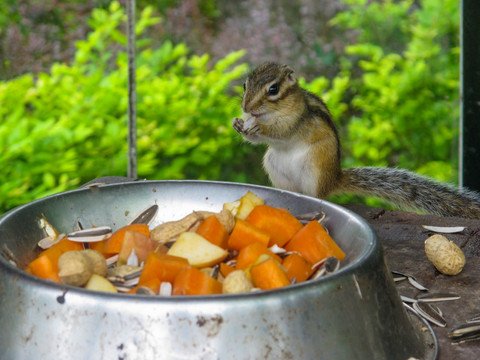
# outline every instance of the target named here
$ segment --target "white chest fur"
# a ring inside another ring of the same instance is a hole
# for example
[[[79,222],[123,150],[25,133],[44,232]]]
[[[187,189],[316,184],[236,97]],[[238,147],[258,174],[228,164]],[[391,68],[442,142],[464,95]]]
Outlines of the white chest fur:
[[[298,192],[312,196],[317,196],[318,176],[315,172],[315,168],[311,161],[310,147],[304,144],[295,144],[295,146],[287,147],[272,147],[270,146],[264,157],[264,166],[274,186],[286,190]]]

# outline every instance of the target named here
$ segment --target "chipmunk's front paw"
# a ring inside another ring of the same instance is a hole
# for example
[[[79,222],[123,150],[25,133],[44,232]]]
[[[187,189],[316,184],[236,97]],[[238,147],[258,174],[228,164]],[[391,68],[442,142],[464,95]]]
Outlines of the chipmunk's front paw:
[[[244,120],[241,118],[236,117],[236,118],[233,119],[232,124],[233,127],[236,132],[242,135],[244,134]]]
[[[254,117],[252,117],[244,121],[242,118],[234,118],[232,122],[232,125],[236,132],[244,136],[252,135],[255,134],[260,131],[260,129],[258,125],[257,125]]]

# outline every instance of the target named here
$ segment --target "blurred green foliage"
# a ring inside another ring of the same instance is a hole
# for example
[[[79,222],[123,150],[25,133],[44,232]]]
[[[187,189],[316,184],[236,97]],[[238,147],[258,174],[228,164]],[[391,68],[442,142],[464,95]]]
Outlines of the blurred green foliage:
[[[349,109],[340,122],[347,125],[345,140],[348,145],[345,165],[383,165],[404,167],[446,181],[456,181],[456,163],[459,110],[459,2],[455,0],[422,0],[419,7],[415,7],[413,0],[370,2],[363,0],[345,0],[351,9],[339,15],[331,22],[343,28],[361,29],[357,43],[346,47],[347,56],[343,60],[343,72],[350,75],[349,91],[351,98]],[[388,39],[401,39],[400,43],[388,43],[385,34],[389,34]]]
[[[341,28],[359,31],[358,42],[346,47],[346,55],[342,60],[341,74],[350,79],[347,94],[348,108],[338,120],[342,127],[345,146],[344,166],[391,166],[409,169],[442,181],[457,182],[457,174],[459,99],[459,46],[460,6],[458,0],[420,0],[417,6],[413,0],[371,2],[366,0],[344,0],[349,6],[349,10],[341,13],[332,20],[332,24]],[[369,199],[368,204],[376,203]]]
[[[120,29],[125,20],[124,10],[114,1],[108,10],[95,9],[90,20],[92,31],[86,40],[78,42],[76,55],[72,64],[56,63],[49,73],[28,74],[0,84],[0,161],[3,170],[0,174],[0,207],[2,211],[43,196],[75,187],[93,178],[106,175],[125,175],[127,166],[127,57],[124,47],[127,38]],[[137,76],[138,172],[140,178],[159,179],[229,179],[239,181],[249,181],[247,159],[255,154],[255,149],[243,145],[230,126],[232,117],[239,114],[239,95],[237,102],[231,92],[231,82],[244,76],[247,66],[238,62],[244,52],[232,53],[212,66],[207,66],[209,56],[190,56],[185,44],[172,45],[169,41],[156,49],[149,48],[150,39],[141,39],[142,31],[159,20],[152,16],[151,7],[146,7],[140,15],[135,28],[139,36],[137,54]]]
[[[339,126],[343,144],[344,166],[385,165],[406,168],[446,181],[455,181],[457,124],[459,113],[459,48],[458,43],[459,5],[457,0],[420,0],[415,3],[411,0],[389,1],[343,0],[349,7],[333,19],[331,24],[344,31],[358,31],[357,42],[346,47],[344,56],[339,60],[339,73],[331,80],[321,77],[310,82],[300,79],[301,84],[324,98]],[[124,9],[115,1],[106,8],[94,9],[88,22],[92,29],[84,41],[77,42],[75,57],[71,63],[55,63],[48,73],[28,74],[0,83],[0,195],[0,213],[13,207],[46,195],[73,188],[96,177],[108,175],[125,175],[127,166],[127,63]],[[231,118],[240,114],[240,89],[236,85],[246,76],[247,65],[240,62],[244,51],[234,52],[213,64],[208,55],[196,56],[182,43],[175,45],[167,41],[160,47],[151,46],[153,39],[147,35],[149,28],[160,21],[148,6],[137,13],[137,104],[138,174],[140,178],[159,179],[210,179],[268,184],[260,164],[264,147],[245,144],[231,127]],[[212,17],[216,16],[212,1],[205,1]],[[337,197],[335,201],[347,201],[349,197]]]

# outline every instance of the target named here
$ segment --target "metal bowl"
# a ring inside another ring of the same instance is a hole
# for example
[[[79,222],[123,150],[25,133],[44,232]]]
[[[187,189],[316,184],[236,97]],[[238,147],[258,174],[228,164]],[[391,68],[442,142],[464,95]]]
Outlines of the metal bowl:
[[[435,356],[425,343],[425,336],[409,319],[395,288],[391,275],[385,263],[381,247],[370,227],[359,217],[339,206],[317,199],[271,188],[233,183],[202,181],[140,181],[81,189],[54,195],[16,208],[0,218],[0,311],[0,346],[2,359],[282,359],[407,359],[411,356],[424,359]],[[97,292],[56,284],[36,278],[21,270],[33,257],[37,241],[45,235],[37,223],[42,214],[59,230],[67,232],[75,228],[78,221],[85,227],[96,225],[122,226],[147,207],[155,203],[160,205],[156,223],[178,219],[194,210],[221,210],[222,204],[240,198],[249,189],[273,206],[287,208],[294,214],[323,210],[326,214],[325,223],[331,234],[347,254],[338,272],[319,279],[272,291],[235,295],[224,295],[197,297],[155,297]],[[18,268],[11,263],[12,258],[17,262]]]

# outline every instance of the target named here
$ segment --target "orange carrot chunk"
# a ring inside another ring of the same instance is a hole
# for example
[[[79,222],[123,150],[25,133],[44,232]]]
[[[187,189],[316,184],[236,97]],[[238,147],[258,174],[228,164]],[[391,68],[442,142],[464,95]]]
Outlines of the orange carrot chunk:
[[[246,219],[246,221],[252,224],[266,232],[270,235],[270,241],[268,245],[269,247],[275,244],[282,248],[303,226],[302,223],[285,209],[279,209],[266,205],[257,205],[250,213]]]
[[[168,282],[172,283],[178,274],[189,266],[188,260],[180,257],[152,252],[147,256],[139,281],[139,286],[146,284],[153,279],[157,279],[161,282]]]
[[[318,261],[331,256],[335,256],[340,262],[345,257],[345,253],[341,249],[333,240],[321,225],[316,221],[311,221],[295,234],[293,238],[286,244],[285,249],[288,251],[295,251],[301,254],[305,260],[315,265]]]
[[[120,252],[122,246],[126,231],[129,230],[133,230],[138,232],[146,236],[150,236],[149,226],[145,224],[132,224],[123,227],[114,232],[110,238],[106,240],[104,248],[104,254],[112,255]]]
[[[190,267],[180,272],[176,277],[173,286],[173,295],[199,295],[222,294],[222,284],[218,281],[196,268],[192,267]]]
[[[296,253],[292,253],[283,259],[282,265],[287,272],[287,276],[290,282],[295,278],[296,283],[304,282],[311,276],[314,271],[311,264],[305,260],[302,256]]]
[[[203,220],[199,226],[196,232],[210,242],[226,250],[228,244],[229,234],[225,228],[220,222],[216,216],[212,215]]]
[[[223,277],[225,277],[232,272],[236,270],[235,268],[223,262],[221,262],[219,268],[219,270]]]
[[[104,254],[104,250],[105,246],[107,240],[102,240],[100,241],[95,242],[91,242],[87,245],[89,245],[89,249],[95,250],[101,253],[102,254]]]
[[[228,241],[228,249],[235,250],[239,251],[246,246],[252,243],[259,243],[263,244],[267,247],[270,241],[270,235],[264,231],[249,223],[241,219],[237,219],[234,227]]]
[[[250,271],[254,285],[259,288],[263,290],[269,290],[287,286],[291,283],[290,282],[285,271],[279,263],[279,262],[272,258],[271,258],[252,266]]]
[[[57,282],[61,282],[58,276],[59,269],[57,264],[60,257],[64,252],[79,250],[83,250],[84,248],[82,243],[72,241],[65,238],[54,245],[40,253],[35,260],[32,261],[28,266],[32,274],[44,279],[49,279]]]
[[[139,287],[141,287],[141,286],[150,288],[154,293],[158,295],[161,284],[161,281],[157,278],[151,278],[150,280],[146,281],[142,284],[141,285],[139,284],[133,288],[126,292],[129,294],[135,294]]]
[[[265,244],[257,243],[259,242],[254,242],[241,249],[239,253],[237,258],[236,269],[244,270],[251,264],[253,264],[260,256],[264,254],[268,255],[272,257],[279,262],[281,262],[280,257],[269,250]]]
[[[63,253],[68,251],[83,250],[84,250],[84,248],[83,243],[79,242],[72,241],[67,238],[64,238],[48,249],[44,250],[44,252],[47,252],[52,249],[58,249]]]
[[[62,283],[58,275],[59,270],[57,264],[58,258],[52,257],[50,252],[50,255],[48,254],[41,255],[31,262],[28,266],[32,274],[40,278],[55,281],[53,282]],[[60,257],[60,251],[58,257]]]

